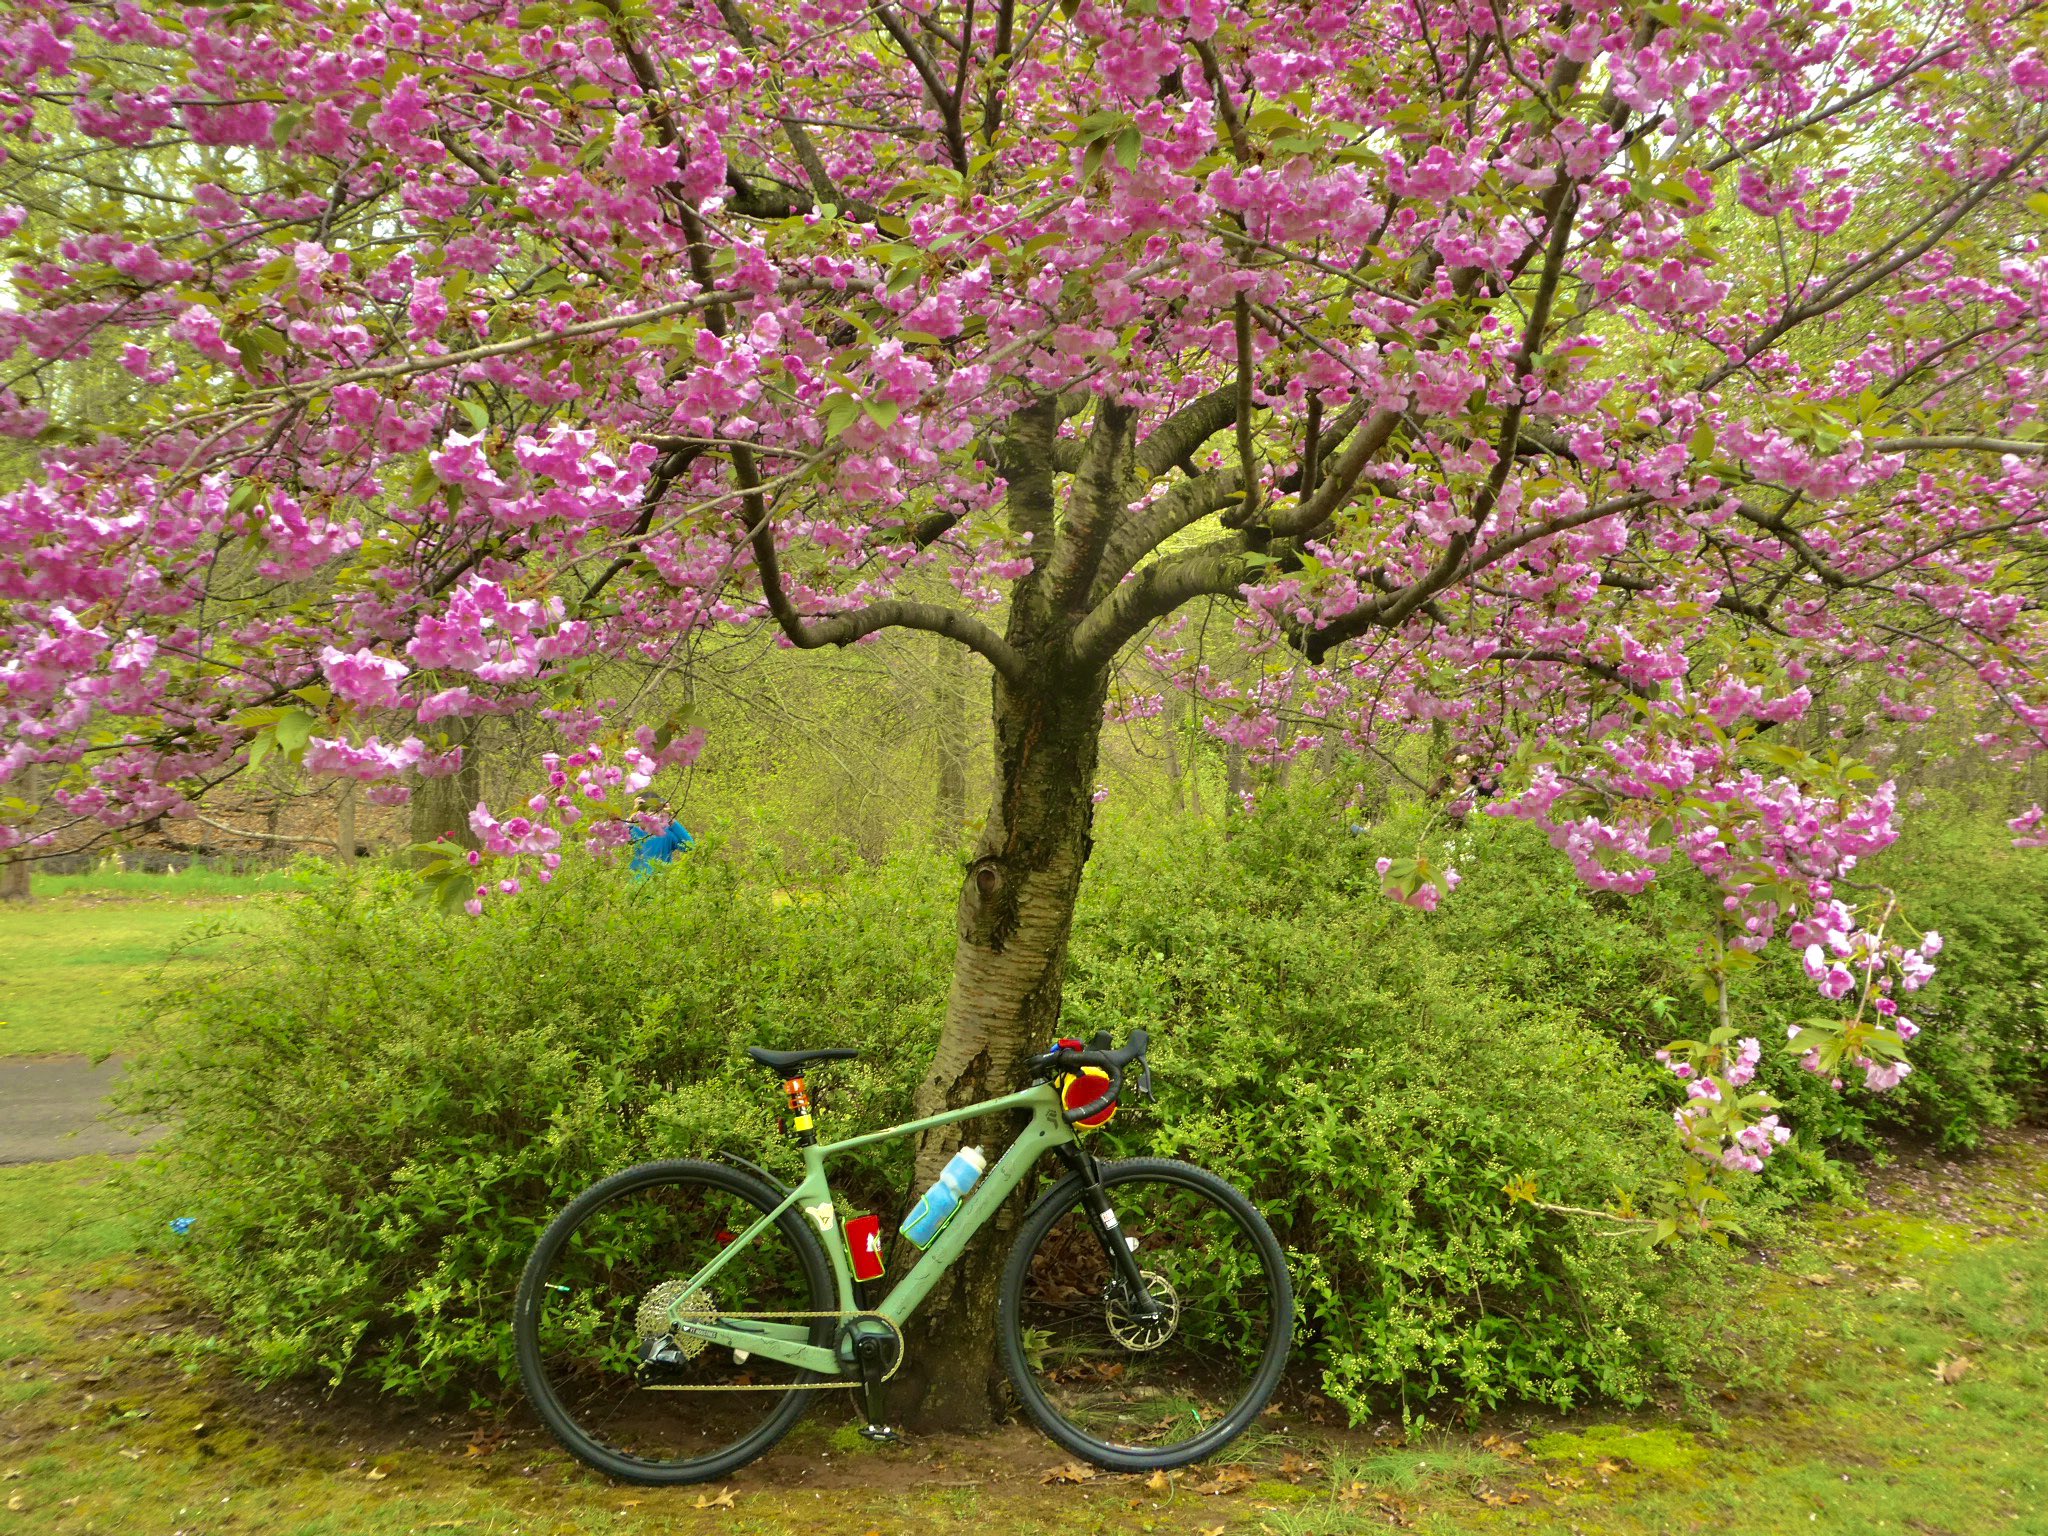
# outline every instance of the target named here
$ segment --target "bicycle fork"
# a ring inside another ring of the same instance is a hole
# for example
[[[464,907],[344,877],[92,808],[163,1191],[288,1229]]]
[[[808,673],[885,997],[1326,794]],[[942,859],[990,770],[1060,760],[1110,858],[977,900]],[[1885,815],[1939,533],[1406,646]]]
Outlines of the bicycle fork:
[[[1127,1302],[1134,1316],[1148,1322],[1157,1320],[1163,1313],[1149,1288],[1134,1255],[1138,1240],[1124,1233],[1102,1181],[1097,1161],[1085,1146],[1078,1144],[1059,1148],[1071,1168],[1083,1177],[1082,1201],[1093,1219],[1090,1224],[1126,1294]]]

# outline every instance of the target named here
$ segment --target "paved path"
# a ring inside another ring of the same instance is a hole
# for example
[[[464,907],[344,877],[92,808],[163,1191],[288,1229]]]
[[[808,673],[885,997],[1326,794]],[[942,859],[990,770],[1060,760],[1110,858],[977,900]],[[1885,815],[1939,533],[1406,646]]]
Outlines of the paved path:
[[[121,1063],[110,1060],[95,1067],[83,1056],[26,1058],[0,1058],[0,1165],[58,1160],[90,1154],[135,1152],[164,1133],[164,1126],[139,1127],[114,1115],[103,1101],[121,1074]]]

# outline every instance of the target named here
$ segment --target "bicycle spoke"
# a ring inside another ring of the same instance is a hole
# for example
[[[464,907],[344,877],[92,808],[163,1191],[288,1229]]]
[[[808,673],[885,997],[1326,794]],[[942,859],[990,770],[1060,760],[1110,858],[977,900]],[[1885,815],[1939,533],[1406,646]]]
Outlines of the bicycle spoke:
[[[544,1418],[575,1453],[617,1475],[674,1481],[755,1453],[794,1420],[809,1377],[792,1366],[692,1337],[681,1321],[760,1313],[826,1314],[832,1305],[821,1254],[805,1252],[783,1222],[764,1228],[699,1288],[692,1279],[774,1207],[768,1191],[734,1175],[684,1163],[672,1177],[641,1179],[582,1210],[560,1233],[551,1228],[521,1293],[533,1297],[522,1309],[522,1370]],[[823,1317],[811,1326],[810,1342],[829,1342],[833,1323]]]
[[[1061,1197],[1066,1206],[1026,1226],[1005,1284],[1010,1312],[1012,1367],[1024,1403],[1055,1437],[1108,1466],[1175,1465],[1213,1449],[1241,1430],[1269,1394],[1285,1352],[1292,1294],[1272,1235],[1233,1191],[1180,1164],[1146,1162],[1106,1166],[1105,1181],[1119,1236],[1133,1241],[1132,1258],[1147,1287],[1143,1302],[1132,1290],[1078,1189]]]

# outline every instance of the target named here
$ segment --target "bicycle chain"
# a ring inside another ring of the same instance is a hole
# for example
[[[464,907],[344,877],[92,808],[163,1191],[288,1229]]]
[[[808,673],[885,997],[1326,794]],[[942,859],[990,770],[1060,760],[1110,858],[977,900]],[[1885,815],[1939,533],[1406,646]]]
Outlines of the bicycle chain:
[[[811,1318],[874,1319],[888,1326],[897,1343],[895,1358],[888,1371],[876,1384],[892,1379],[900,1368],[905,1354],[905,1344],[900,1329],[891,1319],[877,1312],[831,1310],[826,1311],[752,1312],[717,1312],[708,1321],[713,1325],[728,1319],[753,1320]],[[808,1383],[751,1383],[727,1385],[697,1385],[693,1384],[643,1385],[642,1391],[778,1391],[856,1389],[864,1384],[857,1376],[851,1380],[826,1380]]]

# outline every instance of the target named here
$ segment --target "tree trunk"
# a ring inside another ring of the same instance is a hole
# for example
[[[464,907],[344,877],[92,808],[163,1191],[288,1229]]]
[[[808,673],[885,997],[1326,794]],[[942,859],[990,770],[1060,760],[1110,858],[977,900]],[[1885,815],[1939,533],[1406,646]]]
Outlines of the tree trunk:
[[[462,767],[451,777],[424,780],[415,791],[411,801],[411,835],[414,843],[425,844],[446,839],[463,848],[477,848],[481,843],[469,825],[469,812],[481,799],[478,748],[469,722],[457,716],[447,720],[449,741],[464,747]],[[415,855],[416,862],[429,863],[431,855]]]
[[[938,763],[933,829],[934,843],[948,853],[958,846],[966,821],[967,776],[970,749],[969,718],[970,671],[968,654],[958,645],[946,644],[940,648],[935,696]]]
[[[1054,675],[1025,693],[994,680],[995,781],[988,819],[961,890],[952,988],[933,1068],[915,1093],[915,1112],[924,1116],[998,1095],[1018,1086],[1020,1061],[1057,1039],[1067,945],[1082,873],[1092,845],[1093,790],[1108,680],[1106,670],[1078,680]],[[896,1398],[897,1409],[914,1424],[971,1430],[990,1424],[1003,1387],[994,1341],[997,1286],[1022,1199],[988,1225],[906,1330],[907,1355]],[[961,1144],[981,1144],[992,1161],[1015,1134],[1007,1121],[980,1120],[943,1128],[919,1139],[916,1187],[925,1188]]]
[[[1181,690],[1168,686],[1165,708],[1162,713],[1165,762],[1170,785],[1172,807],[1176,813],[1184,813],[1187,808],[1179,739],[1187,712],[1186,697]]]
[[[351,868],[356,860],[356,807],[357,785],[353,780],[345,780],[337,797],[336,816],[336,838],[335,859],[338,866],[344,869]]]
[[[1243,797],[1248,784],[1244,748],[1235,741],[1227,745],[1225,754],[1226,772],[1226,801],[1224,809],[1226,818],[1240,813],[1244,810]]]
[[[26,850],[20,850],[12,858],[0,856],[0,903],[27,903],[33,900],[31,877],[33,863],[26,855]],[[27,768],[19,787],[20,796],[31,804],[29,828],[33,828],[39,807],[43,766],[32,762]]]

